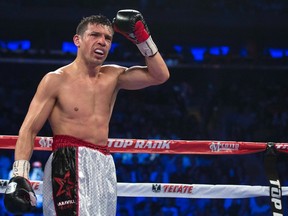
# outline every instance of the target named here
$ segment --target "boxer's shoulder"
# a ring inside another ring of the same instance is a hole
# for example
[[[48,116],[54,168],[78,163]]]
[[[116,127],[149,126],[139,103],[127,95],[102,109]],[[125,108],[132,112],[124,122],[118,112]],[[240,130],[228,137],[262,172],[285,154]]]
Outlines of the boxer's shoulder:
[[[120,74],[126,70],[128,68],[126,67],[115,64],[107,64],[102,66],[101,67],[101,72],[106,73],[104,72],[109,73],[116,73]]]
[[[67,72],[65,72],[65,71],[61,69],[57,69],[57,70],[49,72],[43,77],[43,80],[47,82],[61,82],[59,81],[63,82],[67,77]]]

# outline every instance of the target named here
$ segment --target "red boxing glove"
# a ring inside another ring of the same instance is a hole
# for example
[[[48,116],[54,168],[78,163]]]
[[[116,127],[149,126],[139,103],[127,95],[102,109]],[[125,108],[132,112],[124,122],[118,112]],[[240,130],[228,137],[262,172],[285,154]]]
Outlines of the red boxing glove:
[[[158,51],[158,49],[151,37],[149,30],[141,13],[135,10],[125,9],[127,10],[122,10],[118,11],[116,16],[113,20],[113,27],[116,33],[117,32],[118,32],[123,35],[130,40],[135,44],[136,44],[139,49],[144,56],[151,56],[155,55]]]

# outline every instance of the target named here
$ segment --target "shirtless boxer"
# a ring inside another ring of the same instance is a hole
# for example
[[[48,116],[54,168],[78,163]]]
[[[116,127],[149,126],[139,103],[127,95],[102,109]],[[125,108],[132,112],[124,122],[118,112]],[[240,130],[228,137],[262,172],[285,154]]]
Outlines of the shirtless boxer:
[[[120,89],[135,90],[164,83],[169,77],[169,71],[150,35],[149,31],[141,14],[134,10],[119,10],[112,23],[105,17],[101,15],[87,17],[82,20],[78,26],[73,40],[78,49],[76,58],[72,63],[47,74],[43,77],[31,102],[28,112],[20,129],[15,151],[15,161],[13,165],[13,175],[5,194],[5,206],[11,213],[23,213],[32,210],[36,203],[35,194],[29,182],[28,177],[30,166],[29,161],[33,151],[35,137],[48,118],[52,129],[54,138],[52,153],[46,164],[43,185],[43,211],[45,216],[55,215],[62,216],[74,215],[89,216],[109,216],[116,215],[117,186],[114,162],[107,147],[109,123],[117,94]],[[103,65],[111,46],[114,30],[120,33],[136,44],[140,51],[145,56],[146,66],[125,67],[116,65]]]

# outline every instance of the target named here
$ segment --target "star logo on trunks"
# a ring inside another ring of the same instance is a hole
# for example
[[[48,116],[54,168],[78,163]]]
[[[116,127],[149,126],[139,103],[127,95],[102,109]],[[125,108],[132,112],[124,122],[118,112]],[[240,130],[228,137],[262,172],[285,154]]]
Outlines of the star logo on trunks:
[[[72,198],[71,190],[73,190],[75,186],[74,182],[71,181],[70,175],[70,171],[69,171],[65,174],[64,178],[62,178],[54,177],[54,179],[60,187],[59,188],[56,195],[57,197],[65,193],[66,196]]]

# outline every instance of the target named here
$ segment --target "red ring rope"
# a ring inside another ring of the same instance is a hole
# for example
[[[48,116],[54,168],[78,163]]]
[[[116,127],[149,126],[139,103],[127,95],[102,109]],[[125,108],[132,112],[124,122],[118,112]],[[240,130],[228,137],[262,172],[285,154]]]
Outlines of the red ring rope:
[[[145,153],[180,154],[247,154],[261,152],[265,151],[267,147],[267,143],[261,142],[252,142],[230,141],[187,140],[173,140],[131,139],[108,139],[108,146],[111,152],[134,153]],[[52,149],[53,137],[36,137],[35,142],[35,150],[46,151],[51,151]],[[0,135],[0,149],[14,149],[18,136]],[[288,143],[275,143],[276,150],[283,152],[288,153]]]

